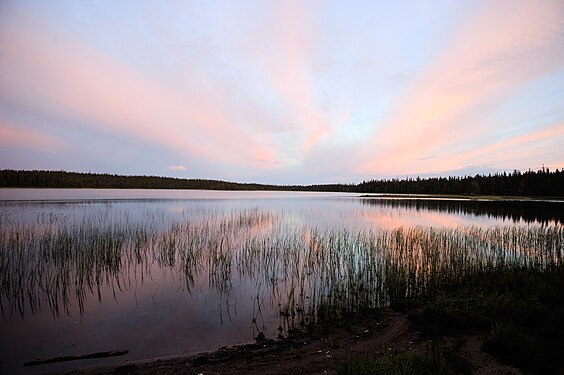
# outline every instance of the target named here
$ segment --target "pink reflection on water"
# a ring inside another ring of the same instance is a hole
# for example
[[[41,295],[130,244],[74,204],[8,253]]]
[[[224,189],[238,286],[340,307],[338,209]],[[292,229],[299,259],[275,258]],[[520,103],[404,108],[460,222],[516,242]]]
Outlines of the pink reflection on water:
[[[385,207],[378,209],[369,209],[359,208],[356,213],[358,217],[367,222],[374,228],[386,230],[392,230],[401,227],[425,226],[428,227],[434,226],[451,228],[455,228],[459,226],[478,224],[478,220],[472,220],[467,217],[457,215],[445,214],[440,212],[425,210],[414,211],[406,208],[390,207]]]

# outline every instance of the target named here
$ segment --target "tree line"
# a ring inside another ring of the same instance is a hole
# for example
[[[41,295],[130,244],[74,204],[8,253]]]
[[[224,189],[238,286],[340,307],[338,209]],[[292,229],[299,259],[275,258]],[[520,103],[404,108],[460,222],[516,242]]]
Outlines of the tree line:
[[[357,184],[280,185],[249,183],[238,183],[218,180],[198,179],[187,179],[151,176],[128,176],[112,174],[83,173],[62,171],[24,170],[0,170],[0,187],[41,188],[72,188],[155,189],[193,189],[216,190],[261,190],[351,192],[366,193],[464,195],[530,196],[564,197],[564,171],[544,169],[537,171],[515,172],[459,177],[444,177],[370,180]]]
[[[238,183],[219,180],[201,179],[186,179],[169,177],[147,176],[130,176],[111,174],[83,173],[76,172],[33,170],[0,170],[0,187],[39,188],[77,188],[116,189],[178,189],[221,190],[262,190],[317,191],[351,191],[352,185],[330,184],[301,186],[303,185],[275,185],[252,183]]]
[[[557,169],[551,172],[547,167],[540,170],[521,172],[516,170],[511,173],[501,173],[460,177],[416,178],[366,181],[356,186],[356,191],[369,193],[431,194],[454,195],[483,195],[506,196],[533,196],[560,197],[564,196],[564,170]]]

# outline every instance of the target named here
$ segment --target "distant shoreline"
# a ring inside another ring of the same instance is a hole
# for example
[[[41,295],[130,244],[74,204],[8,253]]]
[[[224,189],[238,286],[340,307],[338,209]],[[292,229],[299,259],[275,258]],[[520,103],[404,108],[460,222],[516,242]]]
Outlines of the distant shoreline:
[[[554,202],[564,202],[564,197],[552,197],[518,196],[505,196],[483,195],[460,195],[454,194],[450,195],[442,194],[365,194],[359,196],[359,198],[370,199],[415,199],[422,200],[426,199],[433,200],[453,200],[476,201],[531,201]]]
[[[37,170],[6,170],[0,170],[0,187],[21,188],[56,188],[127,189],[201,190],[256,191],[295,191],[340,192],[367,194],[386,194],[390,196],[408,194],[417,197],[432,197],[455,199],[484,199],[509,200],[517,198],[522,199],[564,199],[564,171],[543,169],[538,171],[505,173],[459,177],[443,177],[373,180],[347,184],[341,183],[301,185],[282,185],[235,182],[194,178],[189,179],[153,176],[131,176],[108,174]]]

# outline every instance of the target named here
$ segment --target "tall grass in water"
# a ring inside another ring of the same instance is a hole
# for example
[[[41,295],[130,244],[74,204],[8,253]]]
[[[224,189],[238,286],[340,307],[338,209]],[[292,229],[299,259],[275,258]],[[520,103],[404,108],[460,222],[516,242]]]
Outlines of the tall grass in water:
[[[251,208],[228,211],[208,210],[187,213],[180,218],[171,219],[162,214],[146,213],[142,223],[132,221],[128,214],[86,216],[73,225],[59,221],[51,224],[44,216],[34,225],[11,224],[0,220],[0,307],[4,316],[33,313],[47,307],[53,314],[70,313],[77,305],[79,313],[83,312],[85,300],[93,294],[100,299],[104,285],[115,291],[130,289],[132,283],[151,276],[151,271],[157,267],[172,271],[188,292],[194,291],[196,279],[205,278],[209,287],[227,296],[242,281],[251,282],[259,293],[253,301],[264,301],[277,308],[289,328],[330,317],[339,317],[359,310],[401,302],[406,298],[432,294],[443,287],[461,282],[477,274],[512,268],[545,270],[562,267],[564,240],[564,229],[560,226],[502,226],[485,229],[476,227],[442,228],[411,227],[392,230],[366,230],[352,231],[341,228],[318,229],[292,224],[284,213]]]
[[[240,262],[244,267],[238,271],[248,275],[262,275],[264,283],[274,279],[273,292],[282,302],[281,314],[289,320],[291,325],[318,318],[343,316],[359,310],[401,302],[407,298],[432,294],[444,287],[461,282],[474,275],[512,268],[530,268],[541,269],[562,267],[564,232],[561,227],[550,227],[533,226],[526,228],[521,227],[467,228],[400,228],[393,230],[350,232],[346,230],[321,231],[305,229],[300,233],[275,233],[275,240],[255,238],[243,245],[240,252],[243,256]]]
[[[151,276],[151,270],[158,267],[172,270],[189,291],[193,288],[194,276],[209,268],[210,286],[226,291],[230,281],[230,250],[242,238],[252,233],[252,227],[261,225],[269,220],[272,215],[251,209],[225,213],[207,212],[196,219],[172,220],[163,224],[161,215],[145,214],[144,223],[133,223],[125,211],[116,215],[101,214],[93,216],[87,215],[76,223],[45,225],[38,223],[34,225],[11,224],[1,219],[0,238],[0,309],[4,317],[16,314],[36,313],[46,305],[55,316],[63,312],[69,314],[75,308],[82,314],[87,297],[95,293],[100,300],[103,287],[110,287],[115,297],[117,290],[126,290],[135,282]]]

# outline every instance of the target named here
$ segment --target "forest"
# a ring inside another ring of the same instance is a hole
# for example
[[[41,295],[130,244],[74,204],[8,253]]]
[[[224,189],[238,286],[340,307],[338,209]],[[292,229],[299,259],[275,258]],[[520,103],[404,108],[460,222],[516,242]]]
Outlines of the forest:
[[[555,169],[551,172],[547,167],[537,171],[531,171],[521,172],[516,170],[511,173],[502,173],[459,177],[411,178],[406,179],[376,180],[366,181],[356,185],[354,191],[366,193],[428,194],[453,195],[476,195],[503,196],[560,197],[564,196],[564,170]]]
[[[341,192],[409,194],[470,195],[553,197],[564,197],[564,170],[543,168],[537,171],[530,170],[525,172],[517,171],[493,174],[458,177],[445,177],[393,179],[376,179],[356,184],[281,185],[274,185],[251,183],[240,183],[217,180],[199,179],[187,179],[151,176],[127,176],[123,175],[35,170],[0,170],[0,187],[37,188],[56,188],[141,189],[194,189],[217,190],[268,190],[291,191],[322,191]]]

